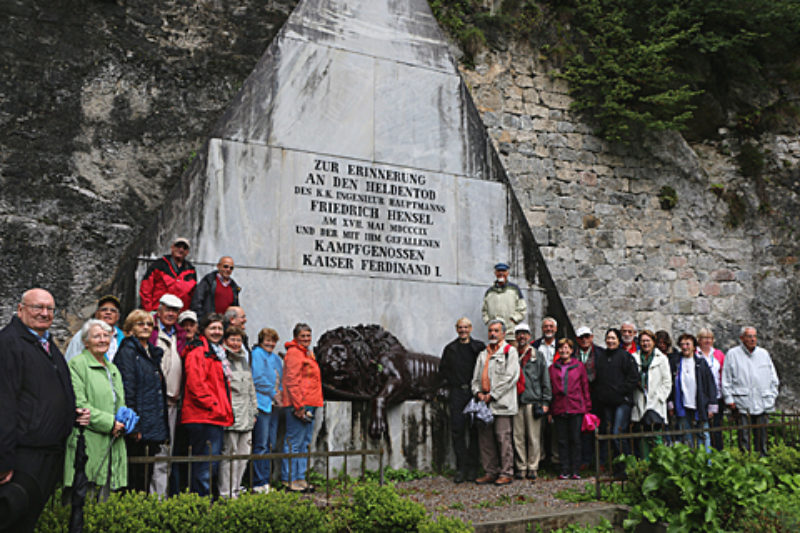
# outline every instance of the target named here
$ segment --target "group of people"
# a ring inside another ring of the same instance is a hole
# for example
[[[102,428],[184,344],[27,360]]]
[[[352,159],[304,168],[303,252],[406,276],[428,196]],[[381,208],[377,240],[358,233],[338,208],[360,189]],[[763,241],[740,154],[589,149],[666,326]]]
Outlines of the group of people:
[[[121,320],[121,303],[115,295],[100,297],[93,317],[84,324],[62,354],[49,331],[55,316],[55,299],[49,291],[38,288],[25,291],[9,324],[0,331],[0,477],[0,531],[32,531],[44,505],[61,479],[68,491],[74,482],[77,442],[84,442],[88,460],[84,469],[91,490],[97,499],[121,489],[143,490],[163,496],[177,492],[184,480],[192,491],[203,495],[212,493],[211,477],[220,497],[236,497],[240,492],[247,461],[193,462],[190,481],[181,479],[181,465],[166,460],[173,455],[265,454],[278,452],[277,429],[282,419],[286,427],[282,451],[300,455],[309,449],[315,412],[322,404],[321,372],[311,349],[312,331],[306,323],[297,324],[282,356],[276,349],[280,336],[273,328],[260,329],[256,345],[250,346],[245,330],[246,314],[238,304],[239,287],[231,276],[234,266],[231,257],[220,258],[217,269],[197,282],[194,268],[188,260],[189,240],[180,237],[171,245],[171,252],[151,264],[140,287],[141,306]],[[289,491],[312,491],[306,480],[307,459],[303,456],[281,460],[280,479]],[[253,461],[252,491],[269,492],[272,479],[271,460]],[[152,464],[127,464],[130,456],[163,457]]]
[[[472,323],[465,317],[456,322],[457,337],[443,349],[439,371],[448,392],[452,438],[456,461],[455,482],[471,481],[504,485],[516,479],[536,479],[541,460],[560,464],[560,478],[580,478],[579,470],[591,463],[594,456],[594,437],[581,429],[591,429],[597,423],[601,432],[614,435],[665,430],[706,430],[721,426],[724,409],[739,425],[764,425],[777,400],[779,381],[769,353],[757,345],[757,329],[748,326],[740,329],[740,343],[725,353],[714,347],[714,334],[707,328],[679,335],[675,349],[668,331],[637,330],[631,320],[605,332],[604,346],[596,345],[591,329],[585,326],[577,328],[574,339],[556,337],[558,322],[550,316],[541,321],[542,336],[532,341],[532,330],[523,321],[527,309],[520,289],[508,281],[508,264],[498,263],[495,267],[496,281],[486,292],[481,313],[487,327],[488,345],[472,337]],[[681,440],[694,446],[700,439],[706,448],[723,448],[721,431],[697,431],[678,439],[654,437],[637,439],[633,450],[629,439],[612,439],[613,452],[647,457],[652,445]],[[752,448],[764,455],[768,439],[764,428],[754,428]],[[739,446],[751,450],[751,431],[739,430]],[[606,447],[600,447],[601,462],[607,459]],[[478,478],[479,462],[485,474]]]
[[[172,243],[171,252],[151,263],[139,288],[141,307],[130,312],[120,326],[121,302],[113,294],[101,297],[94,314],[71,340],[64,357],[50,335],[56,305],[52,293],[38,288],[25,291],[9,324],[0,333],[0,530],[33,531],[37,518],[62,475],[67,489],[73,482],[75,449],[84,439],[88,457],[85,473],[98,498],[125,487],[166,496],[179,490],[180,466],[158,459],[148,472],[142,464],[128,465],[128,456],[220,455],[265,454],[276,451],[278,422],[285,420],[284,453],[304,454],[309,448],[316,409],[323,405],[321,372],[311,349],[312,329],[305,323],[296,324],[283,356],[275,352],[279,337],[273,328],[260,329],[256,345],[251,346],[244,328],[248,318],[239,303],[240,286],[233,280],[234,259],[222,256],[215,269],[198,282],[195,269],[188,260],[189,240],[180,237]],[[515,478],[535,479],[543,455],[561,464],[561,477],[578,477],[581,466],[590,462],[592,439],[580,434],[587,412],[599,416],[601,429],[617,435],[637,427],[707,428],[719,424],[725,408],[742,423],[764,423],[778,396],[778,378],[768,352],[757,346],[756,328],[742,327],[740,343],[725,354],[714,348],[714,335],[707,329],[678,337],[679,351],[672,348],[668,332],[638,331],[629,321],[605,333],[605,348],[595,344],[589,327],[578,328],[575,339],[556,339],[557,320],[547,317],[542,322],[542,337],[532,341],[532,330],[523,322],[528,310],[520,288],[508,282],[508,264],[495,265],[496,281],[485,294],[482,312],[488,333],[488,345],[473,338],[471,322],[464,317],[456,322],[457,338],[445,347],[438,370],[449,393],[452,435],[458,470],[455,479],[507,485]],[[246,460],[231,463],[195,462],[191,469],[190,489],[202,495],[212,493],[212,475],[219,495],[235,498],[241,489]],[[282,460],[280,478],[290,491],[308,491],[305,457]],[[268,492],[272,478],[270,460],[253,462],[253,491]],[[755,450],[766,451],[766,431],[756,432]],[[614,440],[615,453],[630,453],[626,440]],[[721,435],[705,436],[705,445],[721,447]],[[742,431],[739,444],[750,448],[750,433]],[[478,478],[478,455],[485,475]],[[650,442],[643,440],[641,454]]]

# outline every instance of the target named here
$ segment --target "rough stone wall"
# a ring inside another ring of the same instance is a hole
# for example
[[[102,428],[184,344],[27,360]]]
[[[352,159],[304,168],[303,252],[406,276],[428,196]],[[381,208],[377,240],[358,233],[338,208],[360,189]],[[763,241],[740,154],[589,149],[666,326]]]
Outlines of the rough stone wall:
[[[800,137],[766,135],[760,140],[768,152],[763,192],[768,202],[759,201],[757,183],[740,175],[734,156],[739,152],[737,141],[722,131],[722,140],[690,147],[678,133],[654,135],[631,147],[610,144],[593,135],[590,127],[571,112],[566,82],[550,76],[553,68],[539,61],[530,50],[513,50],[501,53],[486,53],[473,70],[462,68],[462,73],[501,157],[574,326],[590,325],[601,345],[605,329],[631,318],[640,328],[665,329],[675,337],[686,331],[694,333],[705,325],[716,333],[716,346],[725,351],[736,343],[740,326],[753,323],[759,330],[760,344],[771,351],[782,380],[781,395],[785,405],[795,405],[800,388],[798,379],[800,328],[797,231],[800,154]],[[674,187],[679,200],[672,210],[661,209],[658,196],[663,185]],[[732,211],[741,221],[736,227],[731,223]],[[742,202],[729,202],[732,194]]]
[[[11,0],[0,2],[0,269],[5,275],[0,288],[0,321],[7,322],[23,289],[39,285],[53,291],[58,307],[55,330],[62,340],[71,326],[74,330],[93,308],[94,301],[112,276],[124,249],[138,236],[178,178],[295,4],[297,0],[119,0]]]

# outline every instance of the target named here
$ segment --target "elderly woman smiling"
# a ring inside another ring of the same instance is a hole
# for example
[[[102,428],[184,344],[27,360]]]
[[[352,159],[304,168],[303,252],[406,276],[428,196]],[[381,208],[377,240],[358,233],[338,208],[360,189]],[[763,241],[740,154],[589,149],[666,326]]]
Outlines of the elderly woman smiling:
[[[124,430],[124,424],[115,420],[115,414],[125,403],[121,374],[116,366],[105,358],[111,339],[112,329],[105,321],[93,319],[86,322],[80,332],[85,349],[68,363],[77,407],[90,409],[91,417],[85,433],[86,450],[88,458],[86,474],[91,487],[99,493],[99,498],[106,498],[110,492],[124,487],[127,483],[127,461],[125,440],[120,437]],[[64,485],[69,488],[73,482],[75,452],[78,430],[74,429],[68,441],[65,463]]]

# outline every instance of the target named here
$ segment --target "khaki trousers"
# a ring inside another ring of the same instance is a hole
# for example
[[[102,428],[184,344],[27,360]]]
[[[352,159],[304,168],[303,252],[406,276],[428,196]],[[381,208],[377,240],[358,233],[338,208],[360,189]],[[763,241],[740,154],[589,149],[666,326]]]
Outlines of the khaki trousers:
[[[513,417],[513,436],[515,456],[515,466],[517,471],[523,475],[527,472],[537,473],[541,457],[542,435],[542,421],[544,417],[535,420],[533,414],[534,404],[520,404],[518,413]]]
[[[486,474],[496,477],[500,476],[513,477],[513,471],[512,416],[495,416],[493,423],[488,425],[481,422],[478,426],[478,441],[482,466]]]
[[[221,497],[230,498],[234,498],[238,497],[242,480],[248,461],[246,460],[228,460],[220,462],[219,479],[219,493]],[[235,455],[250,454],[252,447],[252,431],[242,431],[226,430],[223,439],[222,455]]]

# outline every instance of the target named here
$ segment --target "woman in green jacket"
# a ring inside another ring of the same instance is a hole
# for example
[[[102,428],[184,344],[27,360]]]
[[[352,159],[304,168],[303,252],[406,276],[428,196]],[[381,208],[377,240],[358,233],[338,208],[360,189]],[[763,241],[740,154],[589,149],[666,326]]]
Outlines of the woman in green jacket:
[[[112,332],[110,326],[102,321],[93,319],[86,322],[81,330],[81,338],[86,348],[68,363],[77,407],[91,409],[91,419],[84,433],[88,460],[85,470],[91,488],[99,492],[98,497],[105,500],[110,492],[127,486],[127,458],[125,442],[121,436],[124,431],[124,424],[115,420],[115,414],[125,403],[121,374],[116,366],[105,358]],[[78,430],[74,429],[67,442],[64,482],[65,487],[71,487],[74,475],[74,462]]]

